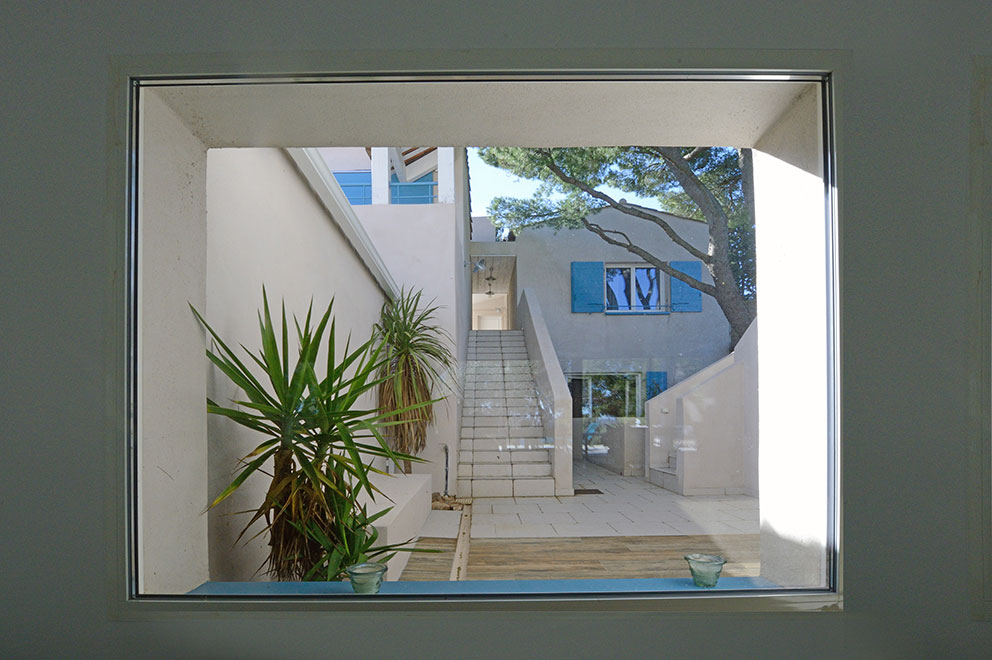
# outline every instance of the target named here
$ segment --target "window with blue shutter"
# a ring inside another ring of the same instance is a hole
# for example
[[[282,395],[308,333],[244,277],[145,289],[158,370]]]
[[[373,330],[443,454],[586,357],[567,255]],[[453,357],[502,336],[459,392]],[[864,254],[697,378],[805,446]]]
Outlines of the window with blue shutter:
[[[667,372],[661,371],[648,371],[646,374],[646,399],[651,399],[667,389]]]
[[[673,277],[670,277],[670,299],[672,312],[702,312],[702,295],[700,291]],[[701,281],[702,275],[702,265],[700,261],[674,261],[669,264],[674,269]]]
[[[572,313],[595,313],[604,311],[604,262],[571,262],[571,281]]]

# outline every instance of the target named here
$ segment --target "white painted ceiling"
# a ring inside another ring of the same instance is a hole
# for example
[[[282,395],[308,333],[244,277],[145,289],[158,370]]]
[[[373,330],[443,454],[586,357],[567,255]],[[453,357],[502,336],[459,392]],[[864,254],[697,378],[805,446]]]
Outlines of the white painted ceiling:
[[[510,281],[514,270],[516,257],[510,256],[473,255],[470,262],[474,264],[481,259],[485,261],[485,269],[477,272],[473,267],[472,280],[472,294],[486,294],[490,289],[490,284],[493,293],[508,293]],[[486,279],[490,277],[494,278],[491,282]]]
[[[751,146],[800,94],[815,83],[788,81],[627,81],[350,82],[277,84],[183,85],[144,88],[143,93],[160,94],[207,147],[247,147],[392,146],[403,144],[458,146],[588,146],[600,145]]]

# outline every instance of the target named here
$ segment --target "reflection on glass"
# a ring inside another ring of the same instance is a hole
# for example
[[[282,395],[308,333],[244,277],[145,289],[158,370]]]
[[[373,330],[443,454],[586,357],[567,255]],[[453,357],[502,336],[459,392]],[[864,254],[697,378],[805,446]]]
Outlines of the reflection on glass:
[[[621,268],[617,267],[606,268],[606,294],[607,300],[606,309],[613,311],[621,310],[628,311],[631,309],[629,298],[630,282],[630,269],[625,267]]]
[[[605,417],[620,418],[637,416],[637,374],[600,374],[586,377],[583,382],[583,403],[582,412],[584,417],[595,419]]]
[[[640,267],[635,269],[635,292],[634,309],[638,311],[648,311],[660,309],[660,293],[658,273],[657,269],[653,267]]]

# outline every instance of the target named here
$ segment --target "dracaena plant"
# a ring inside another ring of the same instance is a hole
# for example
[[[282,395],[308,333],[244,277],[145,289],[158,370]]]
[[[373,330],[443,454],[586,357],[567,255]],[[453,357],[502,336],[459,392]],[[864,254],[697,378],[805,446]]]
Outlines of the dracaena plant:
[[[435,417],[433,404],[442,399],[432,399],[434,392],[445,386],[445,375],[452,371],[455,361],[450,348],[451,337],[435,320],[439,307],[429,303],[421,308],[422,292],[402,290],[398,297],[385,303],[373,331],[385,356],[378,368],[378,402],[381,410],[392,414],[395,423],[389,427],[387,437],[393,449],[404,454],[416,455],[425,448],[428,427]],[[404,470],[410,473],[410,460],[404,459]]]
[[[263,307],[259,314],[261,348],[256,355],[241,346],[252,364],[247,364],[232,350],[191,305],[194,314],[213,339],[214,346],[206,351],[208,359],[246,396],[225,406],[207,398],[207,412],[225,417],[264,436],[263,440],[240,461],[234,480],[208,505],[211,509],[225,500],[253,475],[271,474],[267,493],[246,524],[239,541],[253,524],[264,519],[270,547],[265,570],[278,580],[300,580],[312,574],[315,567],[326,564],[327,547],[347,541],[340,536],[345,523],[369,525],[374,518],[366,516],[356,501],[363,490],[373,499],[376,489],[369,480],[369,472],[382,472],[371,465],[371,458],[382,457],[394,462],[420,459],[392,450],[383,435],[397,411],[384,412],[362,405],[363,396],[375,391],[385,355],[378,341],[370,339],[352,351],[347,343],[342,359],[335,360],[335,326],[332,315],[333,300],[320,318],[313,320],[312,303],[301,326],[295,315],[296,357],[291,359],[293,353],[284,302],[282,307],[281,332],[276,333],[263,287]],[[318,376],[317,367],[322,345],[326,351],[324,376]]]

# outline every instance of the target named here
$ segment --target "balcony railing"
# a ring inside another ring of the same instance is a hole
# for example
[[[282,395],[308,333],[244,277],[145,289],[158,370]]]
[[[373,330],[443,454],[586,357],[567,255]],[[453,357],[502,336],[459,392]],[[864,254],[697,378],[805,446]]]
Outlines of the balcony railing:
[[[431,204],[436,203],[437,195],[437,181],[416,181],[414,182],[390,182],[390,204]],[[336,179],[351,205],[372,205],[372,184],[367,180],[370,173],[358,172],[335,173]],[[355,179],[366,179],[356,181]]]
[[[433,181],[428,181],[424,182],[390,182],[390,204],[433,204],[436,200],[437,182]]]

